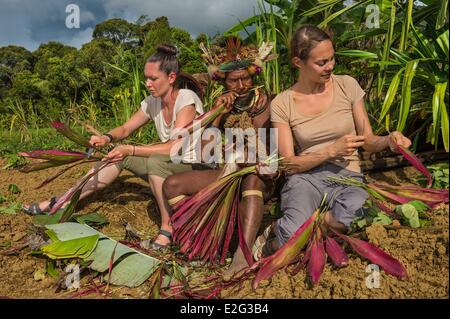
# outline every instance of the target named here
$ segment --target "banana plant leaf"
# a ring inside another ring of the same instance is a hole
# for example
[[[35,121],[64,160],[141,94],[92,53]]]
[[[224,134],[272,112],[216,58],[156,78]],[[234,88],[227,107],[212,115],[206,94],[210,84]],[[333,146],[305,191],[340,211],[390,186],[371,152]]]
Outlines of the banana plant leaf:
[[[48,245],[41,247],[42,252],[52,259],[64,259],[79,258],[83,259],[90,255],[97,244],[99,238],[99,234],[85,237],[76,238],[64,241],[57,240]]]
[[[105,225],[109,223],[107,219],[103,216],[97,213],[92,213],[88,214],[76,214],[72,215],[68,221],[77,222],[81,224],[86,224],[92,226],[101,226]],[[53,215],[38,215],[34,216],[33,220],[33,224],[42,226],[52,224],[57,224],[60,220],[64,212],[64,209],[60,209],[58,212]]]
[[[157,269],[161,261],[155,258],[143,254],[116,241],[109,238],[103,234],[86,225],[66,222],[66,223],[55,224],[46,226],[57,239],[62,242],[84,238],[91,236],[98,236],[97,244],[91,253],[82,259],[91,262],[88,268],[101,272],[107,272],[109,268],[109,264],[114,251],[113,267],[110,278],[110,283],[116,285],[122,285],[130,287],[135,287],[139,286],[148,279],[151,274]],[[108,280],[109,276],[105,276],[105,280]]]

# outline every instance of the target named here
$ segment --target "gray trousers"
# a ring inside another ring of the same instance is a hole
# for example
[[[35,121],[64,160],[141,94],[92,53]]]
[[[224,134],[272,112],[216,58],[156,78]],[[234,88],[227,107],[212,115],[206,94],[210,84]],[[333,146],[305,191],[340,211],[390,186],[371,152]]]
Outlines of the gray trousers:
[[[328,199],[335,198],[330,204],[332,215],[337,221],[349,227],[353,219],[364,214],[362,207],[368,196],[367,192],[363,189],[359,187],[346,186],[334,183],[327,180],[328,176],[335,176],[339,175],[354,178],[362,181],[363,174],[350,171],[331,163],[327,163],[309,171],[302,173],[289,176],[281,191],[281,209],[284,214],[284,216],[276,221],[276,225],[274,231],[280,248],[295,232],[314,212],[318,208],[325,193]]]

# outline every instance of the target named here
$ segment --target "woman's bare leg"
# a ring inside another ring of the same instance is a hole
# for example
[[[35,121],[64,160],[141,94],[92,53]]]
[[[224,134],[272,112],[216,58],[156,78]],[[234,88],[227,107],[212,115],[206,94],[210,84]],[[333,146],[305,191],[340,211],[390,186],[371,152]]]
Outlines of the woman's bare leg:
[[[83,188],[80,196],[80,200],[84,198],[99,190],[103,189],[107,186],[111,184],[120,174],[121,170],[117,164],[112,164],[99,171],[99,173],[89,179],[89,180]],[[39,207],[40,207],[42,211],[49,211],[50,200],[46,200],[39,203]],[[98,162],[85,176],[93,172],[94,170],[99,168],[105,162]],[[76,185],[80,185],[78,181]]]
[[[153,175],[149,175],[149,181],[150,187],[155,198],[157,202],[161,216],[161,225],[160,229],[165,230],[171,233],[173,232],[172,226],[171,224],[167,206],[166,204],[166,200],[163,194],[163,184],[165,179],[159,176]],[[163,235],[159,234],[154,242],[161,245],[166,245],[170,244],[170,239]]]

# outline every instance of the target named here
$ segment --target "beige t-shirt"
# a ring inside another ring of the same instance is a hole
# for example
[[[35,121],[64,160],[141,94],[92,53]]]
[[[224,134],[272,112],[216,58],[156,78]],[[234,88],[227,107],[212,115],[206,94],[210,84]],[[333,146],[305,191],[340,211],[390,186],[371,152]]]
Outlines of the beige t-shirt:
[[[293,91],[289,89],[279,94],[271,103],[271,121],[286,124],[290,126],[295,140],[299,149],[296,155],[312,153],[332,144],[341,137],[347,134],[356,134],[356,130],[353,115],[352,109],[355,104],[362,99],[365,93],[355,79],[346,75],[332,75],[333,85],[333,93],[332,102],[329,107],[319,114],[311,116],[303,114],[295,106],[293,96]],[[352,155],[330,160],[330,162],[352,171],[360,172],[358,152],[356,150]]]

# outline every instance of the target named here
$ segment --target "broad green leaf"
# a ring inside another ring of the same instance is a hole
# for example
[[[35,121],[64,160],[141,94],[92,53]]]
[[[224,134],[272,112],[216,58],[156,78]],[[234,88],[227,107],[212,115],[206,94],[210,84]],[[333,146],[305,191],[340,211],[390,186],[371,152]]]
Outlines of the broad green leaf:
[[[53,259],[60,259],[81,258],[85,258],[90,255],[93,250],[97,244],[99,238],[98,234],[90,236],[84,237],[63,241],[57,241],[47,245],[41,247],[42,252],[48,256]]]
[[[90,256],[86,257],[86,261],[91,261],[90,268],[100,272],[104,272],[108,270],[111,257],[117,242],[107,238],[103,238],[98,241],[97,248]],[[124,255],[132,253],[128,247],[118,242],[114,255],[114,262],[120,259]]]
[[[109,268],[109,263],[115,246],[117,245],[114,255],[114,262],[111,274],[111,283],[117,285],[124,285],[130,287],[136,287],[142,284],[157,268],[161,261],[155,258],[148,256],[126,246],[111,239],[92,228],[86,225],[75,223],[69,223],[64,223],[45,226],[56,236],[61,240],[71,240],[88,236],[96,235],[99,239],[97,245],[90,255],[86,256],[84,260],[90,262],[89,268],[101,272],[106,272]],[[108,275],[105,279],[108,280]]]
[[[97,226],[101,226],[107,224],[108,220],[100,214],[96,213],[84,214],[86,215],[74,214],[68,221],[75,221],[81,224],[85,224]],[[59,209],[55,214],[51,215],[37,215],[33,217],[33,224],[42,226],[47,225],[54,224],[58,223],[62,216],[64,209]]]

